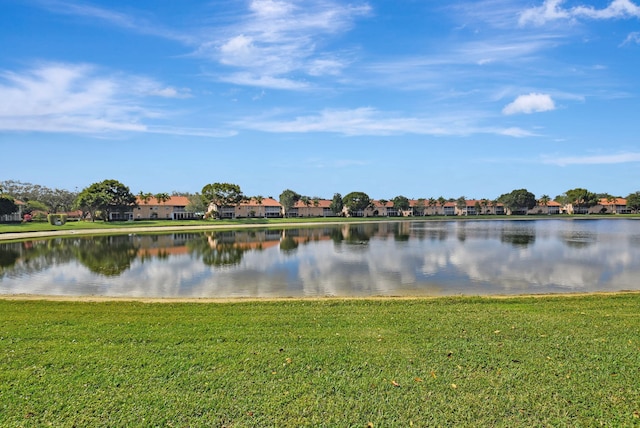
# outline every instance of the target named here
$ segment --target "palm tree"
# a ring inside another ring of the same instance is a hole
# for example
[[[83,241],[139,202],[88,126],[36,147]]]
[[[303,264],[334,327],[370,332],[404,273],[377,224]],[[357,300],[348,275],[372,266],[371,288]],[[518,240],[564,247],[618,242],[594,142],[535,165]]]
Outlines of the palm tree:
[[[466,203],[466,199],[463,195],[456,200],[456,206],[458,209],[460,211],[464,213],[464,215],[467,215]]]
[[[137,196],[142,200],[145,205],[149,203],[150,200],[153,196],[154,195],[150,193],[146,193],[142,191],[141,190]]]
[[[257,205],[261,206],[264,199],[262,195],[258,195],[253,198],[255,200]],[[264,216],[266,217],[266,212]],[[260,213],[260,210],[259,211]]]
[[[540,198],[539,203],[547,208],[547,214],[549,214],[548,205],[551,199],[550,198],[548,195],[545,194]]]
[[[439,202],[435,199],[436,198],[430,197],[428,201],[428,205],[431,209],[431,213],[434,214],[434,208],[437,204]]]
[[[164,205],[165,202],[171,199],[171,196],[167,193],[159,193],[155,195],[154,196],[158,203]]]
[[[606,200],[608,204],[611,204],[611,209],[612,213],[614,213],[616,212],[615,207],[615,203],[617,200],[618,199],[614,196],[607,194],[606,196]]]
[[[163,204],[167,201],[171,199],[171,196],[167,193],[157,193],[159,194],[155,194],[154,196],[158,202],[158,203]]]
[[[442,196],[439,196],[437,200],[442,210],[442,212],[440,213],[444,214],[444,206],[447,200]]]
[[[308,208],[311,204],[311,199],[307,196],[302,196],[301,198],[300,196],[300,201]],[[309,213],[307,209],[307,216],[309,216]]]
[[[481,205],[483,209],[483,214],[486,214],[487,209],[489,202],[487,199],[483,198],[480,202]]]

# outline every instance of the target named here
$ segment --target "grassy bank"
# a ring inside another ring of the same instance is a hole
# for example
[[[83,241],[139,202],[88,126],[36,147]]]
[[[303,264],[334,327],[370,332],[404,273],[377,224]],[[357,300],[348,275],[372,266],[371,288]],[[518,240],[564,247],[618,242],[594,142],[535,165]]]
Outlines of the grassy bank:
[[[640,319],[638,294],[496,299],[482,298],[447,298],[428,300],[308,300],[213,303],[70,302],[0,300],[0,426],[38,426],[50,423],[59,426],[368,426],[562,426],[630,426],[640,423]]]

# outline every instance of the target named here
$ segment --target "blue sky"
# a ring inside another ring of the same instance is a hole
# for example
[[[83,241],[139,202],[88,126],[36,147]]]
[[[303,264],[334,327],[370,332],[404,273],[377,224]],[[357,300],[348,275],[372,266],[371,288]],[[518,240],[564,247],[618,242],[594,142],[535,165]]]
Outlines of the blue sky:
[[[640,2],[629,0],[497,0],[453,1],[205,0],[115,2],[100,0],[0,0],[0,181],[10,179],[73,190],[107,178],[118,179],[135,192],[199,191],[208,182],[238,183],[246,195],[278,196],[287,187],[305,195],[329,198],[336,192],[364,191],[374,198],[411,197],[492,198],[523,187],[537,195],[555,196],[576,187],[623,196],[640,189]]]

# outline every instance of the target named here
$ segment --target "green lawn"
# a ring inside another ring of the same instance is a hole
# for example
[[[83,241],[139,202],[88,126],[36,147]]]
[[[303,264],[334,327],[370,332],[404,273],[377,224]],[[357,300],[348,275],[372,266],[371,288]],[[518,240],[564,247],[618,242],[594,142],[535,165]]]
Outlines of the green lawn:
[[[565,297],[478,298],[245,301],[222,303],[65,302],[0,300],[0,426],[225,426],[229,427],[304,426],[374,427],[413,426],[640,426],[640,293]]]

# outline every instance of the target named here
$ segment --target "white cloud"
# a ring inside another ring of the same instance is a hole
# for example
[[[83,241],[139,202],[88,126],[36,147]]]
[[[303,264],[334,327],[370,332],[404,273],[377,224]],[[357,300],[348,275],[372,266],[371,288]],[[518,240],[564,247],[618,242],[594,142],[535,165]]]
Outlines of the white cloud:
[[[503,110],[503,114],[508,115],[518,114],[522,113],[527,114],[538,112],[550,111],[555,109],[555,104],[550,95],[535,93],[531,93],[527,95],[520,95],[511,103],[506,106]]]
[[[631,32],[623,42],[621,45],[634,44],[640,44],[640,32]]]
[[[519,25],[525,25],[531,23],[535,25],[541,25],[549,21],[560,19],[565,19],[570,18],[570,14],[565,10],[560,8],[560,6],[564,0],[545,0],[543,5],[528,9],[521,13],[519,20]]]
[[[536,136],[537,134],[530,132],[517,127],[511,127],[506,129],[498,130],[496,133],[507,136],[518,138]]]
[[[142,34],[160,37],[185,43],[190,44],[195,42],[194,38],[186,34],[170,30],[161,26],[150,23],[146,20],[137,18],[127,14],[86,4],[80,4],[74,1],[60,0],[38,0],[41,5],[51,12],[61,14],[78,16],[101,21]]]
[[[309,85],[307,83],[285,78],[276,77],[267,75],[263,75],[245,72],[240,73],[235,73],[220,77],[222,81],[239,85],[248,86],[253,86],[263,88],[287,90],[301,90],[308,89]]]
[[[146,123],[148,119],[161,117],[167,114],[151,106],[145,100],[149,95],[176,98],[183,97],[188,91],[163,86],[152,80],[135,76],[128,76],[101,73],[96,67],[84,64],[46,64],[31,69],[18,72],[0,71],[0,131],[64,132],[73,133],[98,134],[117,132],[143,132],[197,135],[219,136],[226,134],[213,130],[164,128]]]
[[[542,25],[548,22],[561,19],[568,20],[580,18],[601,19],[611,19],[640,18],[640,7],[630,0],[614,0],[607,6],[601,9],[597,9],[592,6],[584,6],[582,5],[571,8],[562,8],[563,0],[545,0],[541,6],[530,8],[521,13],[519,19],[519,25],[525,25],[529,24],[538,25]]]
[[[640,162],[640,153],[636,152],[629,152],[625,153],[584,156],[560,157],[558,158],[550,156],[543,160],[544,163],[561,166],[576,165],[586,165],[609,164],[631,163]]]
[[[239,21],[221,31],[222,36],[218,35],[212,40],[202,42],[196,54],[213,59],[227,66],[238,69],[220,80],[240,84],[281,89],[296,90],[308,87],[309,83],[296,76],[309,76],[314,77],[339,74],[349,61],[342,59],[340,54],[321,51],[319,40],[348,30],[356,17],[368,14],[371,8],[367,5],[354,6],[326,1],[311,0],[300,2],[294,2],[271,0],[253,0],[249,5],[249,13],[241,17]]]
[[[464,136],[474,134],[490,134],[514,137],[524,137],[535,135],[519,128],[502,128],[477,126],[469,123],[469,115],[463,114],[459,117],[404,117],[392,112],[385,112],[369,107],[363,107],[354,109],[326,109],[315,115],[299,116],[289,120],[262,120],[255,118],[250,118],[234,123],[235,126],[266,132],[285,133],[308,133],[319,132],[336,133],[351,136],[359,136],[364,135],[381,136],[410,134],[436,136],[444,136],[451,135]]]
[[[640,7],[636,5],[630,0],[613,0],[605,9],[596,9],[591,6],[578,6],[572,9],[572,13],[576,16],[585,16],[594,19],[605,19],[628,18],[640,18]]]

